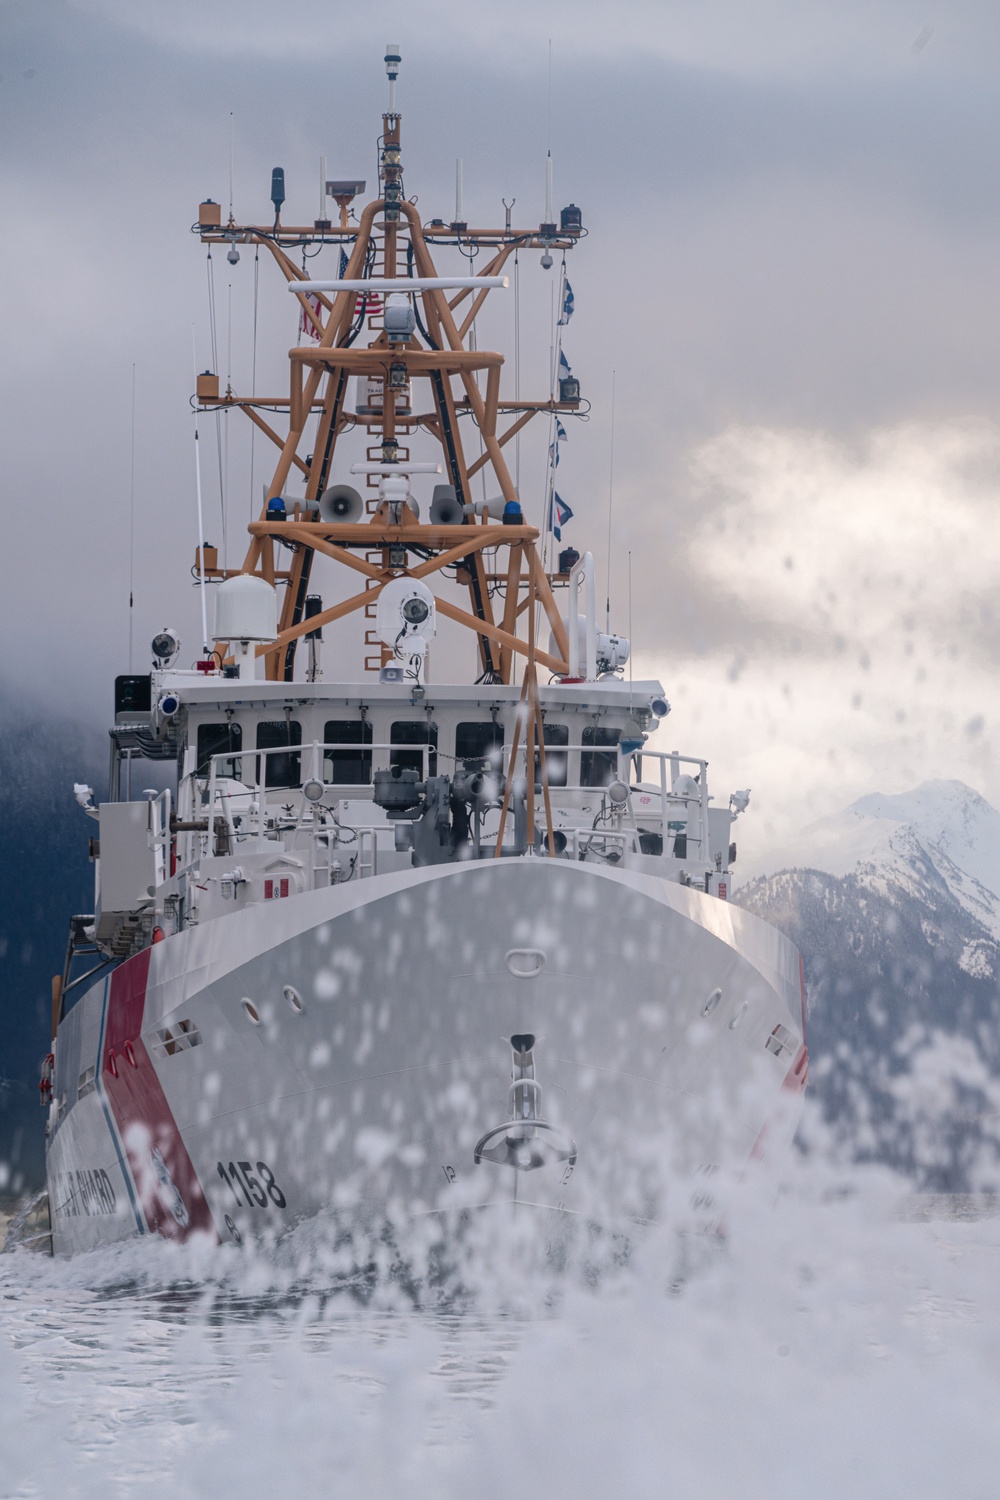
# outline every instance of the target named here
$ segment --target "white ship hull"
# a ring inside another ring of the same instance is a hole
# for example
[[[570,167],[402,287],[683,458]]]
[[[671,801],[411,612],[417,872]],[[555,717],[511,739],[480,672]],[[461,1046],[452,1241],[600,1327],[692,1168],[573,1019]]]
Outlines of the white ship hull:
[[[532,858],[443,865],[307,892],[203,923],[147,948],[90,989],[60,1024],[48,1156],[49,1196],[55,1253],[70,1253],[149,1233],[236,1242],[273,1233],[326,1207],[369,1219],[522,1201],[610,1222],[656,1213],[655,1168],[666,1160],[684,1174],[747,1161],[774,1114],[791,1123],[806,1071],[799,955],[780,933],[726,902],[654,876],[592,864]],[[540,1165],[529,1171],[474,1154],[483,1137],[509,1119],[513,1035],[533,1038],[534,1075],[543,1092]]]

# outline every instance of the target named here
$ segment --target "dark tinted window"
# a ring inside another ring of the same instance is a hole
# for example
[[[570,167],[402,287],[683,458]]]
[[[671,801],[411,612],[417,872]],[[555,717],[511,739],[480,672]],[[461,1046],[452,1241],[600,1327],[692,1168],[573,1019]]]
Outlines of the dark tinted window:
[[[456,731],[455,754],[456,763],[459,768],[463,761],[473,759],[485,759],[498,766],[503,744],[504,734],[502,726],[491,721],[458,723]]]
[[[265,787],[293,788],[301,785],[301,754],[297,751],[290,751],[286,754],[272,754],[258,759],[257,768],[258,782],[263,776]],[[280,747],[301,745],[302,735],[299,721],[276,720],[258,723],[256,738],[256,748],[273,750]]]
[[[329,748],[324,751],[324,780],[336,784],[369,784],[372,778],[372,754],[370,749]],[[359,719],[348,721],[328,721],[324,726],[324,743],[328,746],[350,747],[372,745],[372,728],[368,721]]]
[[[546,750],[546,768],[550,786],[563,787],[567,785],[568,773],[568,753],[558,748],[569,746],[569,726],[544,722],[543,727],[543,737]],[[541,778],[540,762],[536,750],[535,774],[536,784]]]
[[[115,678],[115,714],[148,713],[151,709],[151,674],[143,675],[120,675]]]
[[[420,750],[397,749],[398,746],[419,746],[428,745],[433,747],[428,759],[429,763],[428,774],[432,776],[437,774],[437,762],[436,749],[438,741],[437,725],[423,721],[401,721],[392,723],[390,733],[390,764],[405,769],[414,769],[422,776],[424,768],[424,757]]]
[[[200,724],[197,730],[197,775],[208,775],[210,771],[210,761],[213,756],[224,755],[230,758],[217,764],[216,775],[241,780],[241,761],[237,758],[242,748],[242,729],[239,723],[226,723]]]
[[[583,730],[582,741],[583,746],[610,747],[605,749],[596,748],[589,750],[585,748],[581,754],[581,785],[585,787],[605,787],[618,777],[618,757],[616,747],[620,737],[620,729],[616,727],[588,726]]]

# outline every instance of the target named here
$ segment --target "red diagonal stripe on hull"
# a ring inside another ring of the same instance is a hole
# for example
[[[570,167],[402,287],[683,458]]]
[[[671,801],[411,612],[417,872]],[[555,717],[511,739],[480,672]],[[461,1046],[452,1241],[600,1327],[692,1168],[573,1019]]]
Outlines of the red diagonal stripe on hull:
[[[141,1036],[151,952],[148,948],[120,966],[111,976],[102,1070],[105,1093],[119,1129],[148,1228],[168,1238],[182,1240],[204,1232],[218,1239],[207,1200]],[[131,1043],[135,1060],[134,1068],[124,1055],[125,1042]]]

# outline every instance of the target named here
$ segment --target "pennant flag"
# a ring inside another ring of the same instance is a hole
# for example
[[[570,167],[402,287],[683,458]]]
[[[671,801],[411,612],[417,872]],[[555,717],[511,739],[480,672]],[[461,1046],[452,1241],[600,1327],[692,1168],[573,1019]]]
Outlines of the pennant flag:
[[[574,513],[570,508],[561,498],[558,493],[553,491],[552,512],[552,531],[556,541],[561,541],[561,529],[572,517]]]
[[[567,434],[561,422],[557,417],[555,423],[555,431],[553,439],[549,446],[548,454],[550,465],[553,469],[558,466],[560,460],[559,451],[559,441],[566,439]]]
[[[558,320],[558,325],[563,326],[567,325],[569,322],[574,310],[574,295],[570,283],[566,280],[561,314]]]
[[[571,368],[567,359],[564,351],[560,349],[559,368],[560,377],[571,375]]]

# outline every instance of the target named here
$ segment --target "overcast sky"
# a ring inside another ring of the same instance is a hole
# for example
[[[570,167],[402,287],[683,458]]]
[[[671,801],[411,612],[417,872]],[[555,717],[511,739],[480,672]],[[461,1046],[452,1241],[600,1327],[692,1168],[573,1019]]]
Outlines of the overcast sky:
[[[580,203],[590,234],[570,261],[577,309],[564,344],[592,408],[590,422],[569,422],[558,487],[575,512],[566,540],[594,547],[603,596],[609,499],[611,371],[616,377],[611,623],[627,632],[629,556],[637,669],[660,676],[674,705],[668,745],[709,756],[717,792],[751,784],[755,811],[740,831],[751,860],[792,821],[826,812],[869,790],[897,791],[929,776],[960,776],[1000,803],[996,708],[1000,360],[1000,6],[982,3],[730,3],[370,4],[87,0],[2,4],[4,362],[0,371],[6,528],[2,556],[5,677],[105,717],[114,673],[127,669],[131,388],[135,365],[135,640],[139,670],[152,632],[169,620],[196,646],[191,350],[248,390],[255,266],[215,256],[216,342],[211,348],[205,253],[188,230],[205,195],[229,204],[231,131],[236,218],[266,215],[271,166],[285,166],[292,217],[315,217],[320,153],[334,175],[374,175],[387,39],[401,44],[405,185],[425,216],[453,216],[454,157],[463,156],[468,219],[497,221],[513,195],[516,223],[542,219],[545,146],[553,147],[557,203]],[[522,394],[545,394],[551,279],[530,256],[521,265]],[[261,261],[257,387],[283,388],[295,309]],[[224,475],[230,561],[252,504],[246,433],[232,426]],[[222,506],[213,422],[203,433],[208,533],[221,544]],[[543,432],[521,447],[521,485],[529,515],[541,508]],[[509,296],[480,330],[510,349],[514,310]],[[258,443],[253,494],[269,475]]]

